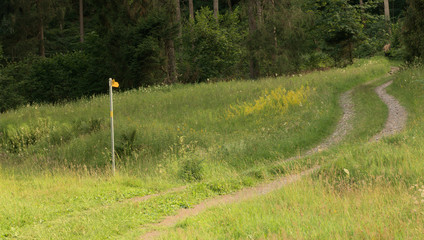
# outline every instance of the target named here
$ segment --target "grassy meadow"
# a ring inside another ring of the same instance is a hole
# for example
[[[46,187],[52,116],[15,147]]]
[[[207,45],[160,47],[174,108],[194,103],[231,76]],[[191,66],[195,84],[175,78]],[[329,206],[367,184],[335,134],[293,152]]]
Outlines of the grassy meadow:
[[[202,214],[183,221],[163,235],[160,239],[374,239],[422,239],[424,228],[424,162],[422,161],[424,154],[423,144],[424,140],[424,112],[422,107],[424,103],[424,69],[421,65],[403,70],[393,76],[384,78],[370,85],[361,86],[355,89],[354,96],[356,116],[354,123],[355,127],[345,143],[327,152],[311,157],[322,164],[321,169],[313,175],[270,194],[241,203],[211,209]],[[383,126],[387,111],[372,89],[376,86],[391,79],[395,81],[388,89],[388,93],[394,95],[408,111],[408,125],[404,132],[384,138],[378,142],[367,142]]]
[[[335,202],[342,198],[355,202],[361,201],[350,191],[361,191],[362,182],[379,182],[380,176],[391,179],[392,183],[376,185],[394,195],[400,203],[406,193],[396,194],[419,181],[422,171],[417,160],[412,163],[404,161],[393,163],[388,160],[379,163],[380,156],[390,156],[396,150],[396,160],[419,154],[421,150],[411,147],[419,145],[419,137],[408,139],[417,132],[410,132],[418,127],[421,111],[409,91],[416,93],[422,89],[421,83],[404,81],[410,72],[402,72],[391,89],[413,112],[407,136],[388,138],[381,143],[358,144],[356,140],[364,142],[381,128],[387,113],[384,106],[372,92],[372,86],[357,86],[371,80],[383,77],[390,69],[390,62],[383,58],[357,60],[354,65],[344,68],[293,76],[262,79],[258,81],[236,81],[191,85],[158,86],[114,94],[117,164],[117,177],[110,174],[110,141],[108,96],[98,96],[58,105],[36,105],[23,107],[0,115],[0,238],[23,239],[76,239],[135,238],[149,229],[149,225],[180,209],[189,207],[206,199],[274,178],[276,174],[288,174],[320,162],[326,165],[312,181],[320,180],[317,188],[312,184],[299,183],[289,188],[299,193],[290,200],[295,203],[304,194],[330,194]],[[342,146],[324,153],[294,162],[275,164],[281,160],[304,152],[320,142],[331,133],[342,113],[338,103],[339,94],[356,86],[354,98],[358,106],[354,132]],[[191,236],[190,230],[202,229],[206,236],[225,238],[229,235],[206,235],[212,231],[228,231],[212,224],[201,214],[202,220],[188,221],[180,226],[170,237]],[[135,202],[128,199],[156,193],[184,185],[188,188],[158,196],[142,202]],[[258,235],[271,233],[277,237],[286,232],[259,230]],[[292,230],[301,234],[309,232],[293,221],[299,227]],[[315,209],[312,205],[303,210],[312,214]],[[278,198],[286,189],[267,197]],[[351,172],[349,178],[343,175],[344,167]],[[230,221],[228,227],[233,223],[250,226],[242,222]],[[350,206],[347,202],[339,205],[340,209]],[[249,238],[241,233],[233,238]],[[312,202],[320,196],[303,200]],[[251,221],[245,216],[238,221]],[[350,194],[341,195],[339,191],[346,191]],[[370,154],[357,159],[359,154]],[[242,209],[244,205],[231,207]]]

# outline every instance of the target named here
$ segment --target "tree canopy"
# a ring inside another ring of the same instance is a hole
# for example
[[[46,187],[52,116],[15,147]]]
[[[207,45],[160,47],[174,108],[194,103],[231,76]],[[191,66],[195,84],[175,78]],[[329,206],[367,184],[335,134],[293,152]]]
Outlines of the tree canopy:
[[[5,0],[0,3],[0,63],[2,67],[0,82],[4,87],[0,112],[23,104],[37,102],[57,102],[105,92],[107,88],[106,80],[111,76],[119,80],[124,90],[157,84],[178,82],[194,83],[212,80],[272,76],[334,66],[344,66],[352,62],[353,58],[370,56],[381,52],[384,45],[393,42],[397,49],[407,49],[411,55],[423,55],[420,49],[422,38],[419,12],[423,9],[422,0],[395,0],[391,10],[391,22],[395,27],[405,21],[404,27],[393,28],[393,34],[385,22],[383,1],[377,0],[362,1],[330,0],[240,0],[215,1],[149,0]],[[405,18],[402,11],[409,7]]]

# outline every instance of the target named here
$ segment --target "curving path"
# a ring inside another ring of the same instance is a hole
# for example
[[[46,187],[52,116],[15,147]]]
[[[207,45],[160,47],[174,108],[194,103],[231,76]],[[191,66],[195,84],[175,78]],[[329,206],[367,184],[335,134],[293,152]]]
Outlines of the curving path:
[[[320,168],[320,166],[315,166],[315,167],[307,170],[300,173],[279,178],[269,183],[262,184],[251,188],[246,188],[235,193],[220,196],[206,201],[194,206],[193,208],[187,209],[181,209],[176,215],[167,217],[159,223],[149,226],[152,226],[157,228],[170,227],[174,225],[178,222],[188,217],[193,216],[211,207],[219,205],[242,201],[258,196],[266,194],[298,180],[303,176],[311,174],[314,171]],[[354,107],[351,96],[353,90],[350,90],[341,95],[340,100],[340,105],[342,106],[344,114],[338,123],[336,129],[333,134],[324,141],[324,142],[310,150],[301,156],[289,158],[283,161],[290,161],[313,154],[326,149],[330,146],[340,142],[352,127],[351,124],[351,120],[354,115]],[[152,231],[141,236],[140,239],[153,239],[161,235],[161,231]]]
[[[406,126],[407,116],[407,112],[401,104],[392,96],[388,94],[385,89],[393,83],[393,81],[390,81],[376,88],[375,91],[382,101],[387,105],[389,113],[388,114],[388,118],[382,131],[374,136],[370,141],[377,141],[383,137],[394,134],[402,130]]]
[[[242,190],[232,194],[224,195],[208,200],[196,205],[192,208],[186,209],[181,209],[177,214],[173,216],[169,216],[160,222],[151,226],[159,228],[168,227],[172,227],[180,221],[188,217],[194,216],[207,209],[216,206],[224,204],[228,204],[250,199],[256,196],[263,195],[279,189],[285,185],[289,184],[298,180],[304,175],[308,175],[319,168],[318,166],[302,172],[301,173],[280,178],[270,183],[264,184],[254,187],[250,188],[246,188]],[[162,232],[158,231],[154,231],[144,234],[139,238],[145,240],[149,239],[153,239],[161,235]]]
[[[217,197],[203,202],[189,209],[181,209],[176,215],[167,217],[157,224],[150,225],[150,227],[161,228],[173,226],[178,222],[188,217],[193,216],[211,207],[219,205],[242,201],[277,190],[286,185],[301,179],[302,176],[308,175],[321,167],[316,165],[315,167],[302,172],[298,174],[282,177],[269,183],[259,185],[259,186],[244,189],[238,192]],[[388,107],[389,113],[384,129],[379,133],[373,137],[370,141],[377,141],[385,136],[391,135],[400,131],[406,126],[407,115],[406,111],[395,98],[387,94],[385,88],[392,84],[392,80],[376,88],[376,93]],[[307,152],[301,156],[293,157],[283,161],[293,160],[313,154],[329,148],[331,146],[341,141],[346,134],[352,129],[351,120],[354,115],[354,105],[351,97],[352,89],[341,95],[340,102],[344,112],[342,117],[338,123],[336,129],[333,134],[320,144]],[[140,239],[153,239],[161,235],[161,231],[151,231],[141,236]]]
[[[324,142],[312,149],[306,152],[305,156],[313,154],[322,150],[324,150],[331,146],[340,142],[343,138],[352,128],[351,121],[354,116],[354,105],[352,99],[352,94],[353,90],[349,90],[341,95],[339,102],[343,110],[343,115],[338,123],[336,128],[332,135],[325,140]]]

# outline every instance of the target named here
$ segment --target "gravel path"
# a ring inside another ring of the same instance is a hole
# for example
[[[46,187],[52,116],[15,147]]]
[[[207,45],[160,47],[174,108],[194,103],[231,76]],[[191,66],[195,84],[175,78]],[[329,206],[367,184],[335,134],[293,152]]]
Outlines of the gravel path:
[[[393,81],[390,81],[376,88],[375,91],[377,94],[387,106],[389,111],[388,118],[385,125],[384,129],[379,133],[374,136],[370,141],[376,141],[382,138],[382,137],[394,134],[400,131],[405,127],[407,118],[407,112],[394,97],[388,94],[385,89],[390,85],[391,85]]]
[[[312,149],[306,152],[305,156],[310,155],[315,153],[326,149],[331,146],[340,142],[343,138],[352,128],[351,121],[354,115],[354,105],[352,99],[352,94],[353,90],[350,90],[341,95],[340,100],[340,104],[344,112],[342,117],[338,123],[336,128],[332,135],[325,140],[324,142]]]

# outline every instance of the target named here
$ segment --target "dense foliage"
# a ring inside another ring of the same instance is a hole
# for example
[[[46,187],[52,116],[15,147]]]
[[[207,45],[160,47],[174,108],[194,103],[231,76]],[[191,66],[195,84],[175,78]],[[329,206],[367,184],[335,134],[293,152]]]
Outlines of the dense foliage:
[[[410,0],[408,12],[404,27],[390,28],[384,18],[383,3],[377,0],[362,1],[326,0],[271,0],[219,1],[219,9],[213,9],[213,1],[127,0],[67,0],[63,1],[47,0],[14,1],[6,0],[0,3],[0,82],[2,86],[0,112],[25,104],[37,102],[55,103],[107,91],[107,78],[116,77],[124,90],[144,86],[175,82],[194,83],[212,80],[282,75],[302,71],[349,64],[353,58],[371,56],[382,50],[383,46],[392,41],[393,52],[406,46],[411,55],[421,55],[420,18],[421,0]],[[406,6],[404,0],[395,0],[391,9],[392,21],[402,21],[402,9]],[[194,7],[190,8],[190,1]]]
[[[414,57],[424,57],[424,17],[423,13],[424,9],[424,0],[408,0],[409,6],[406,13],[405,22],[404,20],[403,36],[408,58],[411,59]]]

